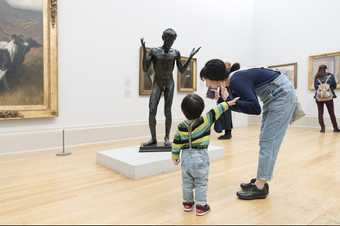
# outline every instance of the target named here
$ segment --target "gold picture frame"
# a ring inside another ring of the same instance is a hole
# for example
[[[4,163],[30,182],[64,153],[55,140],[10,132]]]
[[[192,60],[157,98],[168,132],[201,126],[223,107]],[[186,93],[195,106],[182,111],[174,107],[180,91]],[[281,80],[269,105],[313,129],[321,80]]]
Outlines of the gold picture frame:
[[[335,77],[338,85],[336,89],[340,89],[340,52],[334,52],[330,53],[327,53],[318,55],[314,55],[309,57],[309,65],[308,82],[308,86],[310,90],[314,90],[314,79],[320,65],[322,64],[327,65],[328,69],[328,72],[332,73]]]
[[[58,116],[58,41],[57,6],[57,0],[38,0],[42,1],[38,9],[37,13],[29,13],[29,15],[39,15],[32,19],[22,21],[20,25],[16,24],[11,27],[7,24],[3,24],[0,20],[0,25],[14,32],[22,32],[19,37],[23,37],[27,35],[36,33],[35,36],[41,37],[40,50],[31,51],[29,56],[26,55],[26,59],[20,66],[27,64],[25,68],[32,67],[33,69],[19,71],[23,74],[16,73],[21,76],[27,76],[26,72],[34,73],[38,70],[33,67],[39,67],[39,76],[40,81],[39,86],[39,104],[31,104],[29,99],[26,104],[11,104],[10,100],[7,97],[8,87],[0,96],[3,95],[3,100],[7,100],[9,102],[0,106],[0,120],[19,119],[42,118],[52,118]],[[9,4],[4,0],[0,3],[9,8],[14,7],[16,12],[21,12],[22,8],[15,8],[15,6]],[[27,33],[24,29],[30,26],[37,26]],[[37,60],[33,63],[28,65],[27,58]],[[21,98],[21,96],[13,91],[16,96],[15,98]],[[25,99],[34,98],[33,94]],[[23,86],[27,83],[17,83]],[[25,37],[25,40],[27,40],[32,37]],[[25,11],[25,19],[28,13]],[[16,15],[17,19],[18,19],[20,15]],[[8,43],[11,41],[8,38]],[[37,56],[41,57],[38,60]]]
[[[190,63],[187,69],[184,73],[182,73],[178,71],[177,76],[177,89],[179,93],[191,93],[197,91],[197,59],[195,58],[193,58]],[[188,58],[189,57],[181,57],[181,61],[183,65],[187,62]]]
[[[151,64],[149,69],[148,72],[145,73],[143,69],[143,49],[141,46],[140,51],[139,70],[139,95],[142,96],[150,96],[152,92],[152,86],[153,82],[154,74],[153,64]],[[151,51],[151,48],[146,48],[147,52]]]
[[[287,75],[289,80],[291,81],[295,89],[299,88],[298,87],[298,63],[291,63],[287,64],[283,64],[270,66],[267,68],[269,68],[280,71],[281,72]]]

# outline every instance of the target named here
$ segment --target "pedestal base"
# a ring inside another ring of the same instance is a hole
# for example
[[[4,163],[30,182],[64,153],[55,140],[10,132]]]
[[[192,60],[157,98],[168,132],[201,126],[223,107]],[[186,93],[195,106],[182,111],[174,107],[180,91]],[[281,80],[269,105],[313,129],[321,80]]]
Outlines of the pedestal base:
[[[139,151],[140,147],[129,147],[113,150],[98,151],[96,155],[97,163],[104,166],[129,178],[134,179],[139,179],[147,177],[161,174],[178,170],[180,167],[174,165],[171,159],[171,153],[162,152],[156,153],[158,152],[140,153]],[[211,162],[212,161],[223,159],[224,155],[224,150],[222,147],[210,146],[208,151]]]
[[[157,145],[145,146],[141,145],[140,149],[139,150],[140,153],[157,152],[171,152],[171,145],[169,146],[165,146],[164,143],[158,143]]]

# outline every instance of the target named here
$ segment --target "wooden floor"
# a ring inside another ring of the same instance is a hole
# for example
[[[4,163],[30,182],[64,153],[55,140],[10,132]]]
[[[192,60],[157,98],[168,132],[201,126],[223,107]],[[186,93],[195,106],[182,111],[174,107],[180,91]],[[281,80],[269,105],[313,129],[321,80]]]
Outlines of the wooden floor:
[[[290,129],[280,153],[274,179],[271,185],[271,196],[266,200],[248,202],[237,200],[235,194],[240,183],[255,175],[257,163],[259,129],[255,127],[234,130],[234,140],[225,142],[213,141],[225,147],[225,159],[211,163],[211,170],[209,188],[209,200],[213,211],[205,217],[197,217],[193,214],[183,213],[181,205],[181,194],[180,173],[176,172],[137,181],[131,181],[96,164],[95,155],[96,151],[113,147],[121,147],[140,143],[140,139],[107,145],[100,145],[74,149],[71,157],[57,158],[54,152],[45,152],[4,156],[0,156],[0,224],[191,224],[340,224],[340,134],[336,135],[330,132],[323,135],[318,133],[317,129],[294,128]]]

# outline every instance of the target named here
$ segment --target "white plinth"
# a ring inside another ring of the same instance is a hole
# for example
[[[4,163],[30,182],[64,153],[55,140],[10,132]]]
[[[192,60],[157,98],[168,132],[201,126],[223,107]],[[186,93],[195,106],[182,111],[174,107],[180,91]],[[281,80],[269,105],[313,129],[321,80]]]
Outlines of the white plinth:
[[[173,165],[171,158],[171,153],[139,153],[139,147],[128,147],[126,148],[116,149],[101,151],[97,152],[96,157],[97,164],[102,165],[129,178],[134,179],[140,179],[146,177],[153,176],[168,172],[171,172],[179,169],[180,168]],[[208,151],[211,162],[223,158],[224,154],[224,149],[220,147],[210,146]]]

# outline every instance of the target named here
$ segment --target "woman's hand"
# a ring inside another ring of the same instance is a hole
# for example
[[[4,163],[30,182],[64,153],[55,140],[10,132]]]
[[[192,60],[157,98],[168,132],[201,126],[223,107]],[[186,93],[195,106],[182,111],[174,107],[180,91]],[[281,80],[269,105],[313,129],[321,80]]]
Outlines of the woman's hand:
[[[223,85],[220,89],[220,93],[219,91],[220,96],[224,101],[227,100],[228,96],[229,98],[229,93],[227,89],[227,87],[226,89]]]
[[[236,98],[232,100],[227,102],[229,106],[234,106],[238,103],[236,102],[241,98],[239,97]]]

